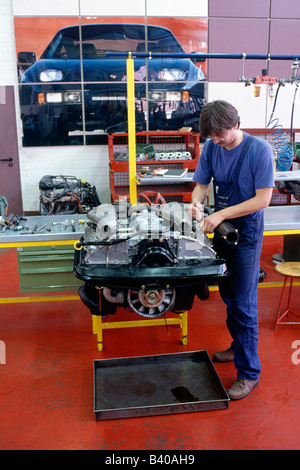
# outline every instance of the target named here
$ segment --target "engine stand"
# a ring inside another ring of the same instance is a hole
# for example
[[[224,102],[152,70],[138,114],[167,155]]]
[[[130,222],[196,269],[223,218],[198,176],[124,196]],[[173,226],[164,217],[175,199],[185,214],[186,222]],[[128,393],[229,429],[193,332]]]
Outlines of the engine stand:
[[[179,325],[182,330],[181,341],[181,345],[187,345],[187,310],[174,317],[151,319],[128,321],[116,321],[104,322],[102,316],[92,315],[93,334],[97,335],[97,339],[98,351],[103,351],[103,330],[107,329],[126,328],[148,326],[152,326]]]

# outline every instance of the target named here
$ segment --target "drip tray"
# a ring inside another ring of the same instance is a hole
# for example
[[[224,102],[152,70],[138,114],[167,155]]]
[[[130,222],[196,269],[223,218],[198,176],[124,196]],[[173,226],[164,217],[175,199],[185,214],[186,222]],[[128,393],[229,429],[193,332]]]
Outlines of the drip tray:
[[[209,410],[225,409],[229,407],[229,398],[208,355],[206,351],[195,351],[191,352],[148,356],[99,360],[94,360],[94,412],[97,420],[181,413]]]

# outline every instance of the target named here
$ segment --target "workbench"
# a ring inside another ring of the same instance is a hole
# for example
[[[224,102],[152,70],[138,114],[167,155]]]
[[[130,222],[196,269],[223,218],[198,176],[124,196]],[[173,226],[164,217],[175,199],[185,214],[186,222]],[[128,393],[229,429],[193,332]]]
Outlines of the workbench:
[[[29,292],[40,292],[70,290],[77,290],[78,286],[78,281],[73,274],[74,243],[80,239],[84,232],[84,224],[79,224],[80,219],[85,220],[85,214],[73,214],[69,215],[45,216],[24,216],[25,220],[21,220],[19,225],[25,227],[21,230],[12,230],[8,227],[4,232],[2,224],[0,227],[0,249],[11,248],[15,248],[17,252],[20,286],[21,288],[22,279],[40,279],[40,286],[31,290],[25,287],[24,290],[20,289],[20,293]],[[62,300],[78,298],[78,296],[61,296],[25,297],[19,297],[0,299],[0,303],[11,303]],[[48,278],[43,274],[48,270],[49,275],[55,276],[55,273],[61,271],[61,276],[68,276],[71,281],[71,285],[66,286],[61,283],[61,288],[47,286],[47,288],[42,287],[43,278]],[[24,263],[24,276],[20,276],[20,265],[19,260],[23,257]],[[67,269],[60,266],[59,268],[59,263],[67,265]],[[48,269],[41,269],[49,263]],[[24,285],[28,287],[29,280]],[[73,219],[74,227],[70,224]],[[64,224],[68,219],[68,225]],[[37,264],[36,268],[32,265]],[[46,230],[48,227],[51,231]]]
[[[270,206],[264,210],[264,235],[285,235],[300,234],[300,204],[294,204],[296,205],[284,206]]]
[[[40,246],[53,243],[60,244],[74,244],[84,233],[84,224],[79,224],[79,220],[86,220],[86,214],[67,214],[63,215],[43,216],[24,216],[24,220],[20,220],[20,225],[25,227],[21,230],[11,230],[8,227],[3,233],[3,225],[0,226],[0,248],[6,248],[28,246]],[[74,232],[72,229],[71,221],[74,220],[75,230]],[[38,230],[45,225],[47,226],[41,230]],[[32,232],[35,227],[37,227],[33,234]],[[51,231],[47,231],[46,228],[51,229]],[[68,220],[68,225],[64,224]]]
[[[274,176],[275,181],[300,181],[300,170],[295,170],[291,171],[276,171],[275,174],[275,178]]]
[[[71,215],[45,216],[36,216],[26,217],[27,220],[20,222],[29,228],[47,226],[42,230],[31,233],[33,230],[24,229],[21,231],[13,231],[8,229],[3,232],[0,228],[0,249],[9,248],[15,248],[18,250],[28,247],[50,247],[50,251],[54,247],[65,246],[69,246],[72,258],[73,254],[73,245],[84,235],[84,224],[79,224],[80,220],[85,220],[86,214],[73,214]],[[264,210],[265,221],[264,236],[277,235],[283,235],[290,239],[292,235],[298,237],[300,234],[300,204],[286,206],[273,206],[269,207]],[[12,301],[21,302],[30,301],[30,297],[29,299],[23,297],[11,299]],[[68,225],[53,225],[53,222],[63,224],[68,219]],[[74,220],[75,227],[72,231],[71,220]],[[4,303],[10,299],[0,299],[0,303]],[[46,227],[52,229],[47,232]]]
[[[0,248],[14,248],[18,249],[27,247],[62,246],[69,245],[72,251],[74,245],[81,237],[84,233],[84,225],[79,225],[79,220],[87,217],[83,214],[73,214],[75,215],[44,216],[26,217],[27,220],[21,222],[25,225],[32,228],[37,226],[38,228],[46,224],[52,230],[49,232],[44,229],[33,233],[29,230],[25,229],[21,231],[12,231],[8,229],[4,232],[0,231]],[[277,235],[292,236],[299,236],[300,241],[300,204],[298,205],[269,207],[264,210],[265,220],[264,236]],[[132,321],[103,321],[101,316],[92,315],[93,329],[93,333],[97,335],[98,345],[98,350],[103,350],[103,341],[102,334],[104,329],[121,328],[141,326],[150,326],[165,325],[167,320],[168,325],[173,324],[177,324],[182,330],[182,335],[181,340],[182,344],[187,344],[187,312],[184,312],[180,315],[176,315],[176,318],[143,320],[139,319]],[[59,296],[55,295],[38,297],[37,296],[8,298],[0,299],[0,303],[39,302],[49,301],[78,300],[80,296],[76,295],[63,295]],[[67,219],[69,222],[67,226],[61,225],[52,226],[52,221],[64,223]],[[75,221],[75,231],[72,231],[71,220]]]

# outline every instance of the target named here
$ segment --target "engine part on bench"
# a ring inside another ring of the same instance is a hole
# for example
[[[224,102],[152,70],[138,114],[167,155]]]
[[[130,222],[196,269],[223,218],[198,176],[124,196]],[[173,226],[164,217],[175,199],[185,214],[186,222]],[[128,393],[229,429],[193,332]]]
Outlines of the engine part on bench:
[[[153,318],[161,316],[170,311],[177,313],[191,309],[196,295],[201,300],[206,300],[209,295],[209,285],[215,284],[223,277],[227,275],[227,269],[224,259],[218,258],[208,238],[200,229],[199,224],[189,219],[188,210],[189,204],[177,203],[147,205],[141,204],[134,206],[125,201],[114,204],[103,204],[88,212],[84,235],[75,246],[74,265],[74,274],[86,284],[79,289],[80,298],[93,314],[104,316],[115,312],[117,305],[144,317]]]
[[[8,208],[8,202],[5,196],[0,194],[0,216],[5,217],[6,217]]]
[[[94,207],[98,206],[100,202],[95,186],[91,185],[85,181],[72,176],[61,176],[44,175],[39,183],[40,195],[40,215],[47,215],[68,214],[81,213],[87,213]]]
[[[158,161],[173,160],[190,160],[192,159],[191,152],[187,150],[180,150],[176,151],[170,150],[169,151],[165,151],[157,152],[156,151],[154,159]]]
[[[280,181],[278,184],[278,191],[282,194],[290,194],[294,196],[297,201],[300,201],[300,181],[294,181],[290,180],[292,181]]]

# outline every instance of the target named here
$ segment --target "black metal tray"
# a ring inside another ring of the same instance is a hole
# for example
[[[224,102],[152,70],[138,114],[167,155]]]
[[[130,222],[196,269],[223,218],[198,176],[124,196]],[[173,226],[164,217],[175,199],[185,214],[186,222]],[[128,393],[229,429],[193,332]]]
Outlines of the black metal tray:
[[[225,409],[229,407],[229,398],[208,355],[206,351],[195,351],[189,352],[148,356],[98,360],[94,360],[94,412],[97,420],[158,415],[201,411],[208,410]]]

